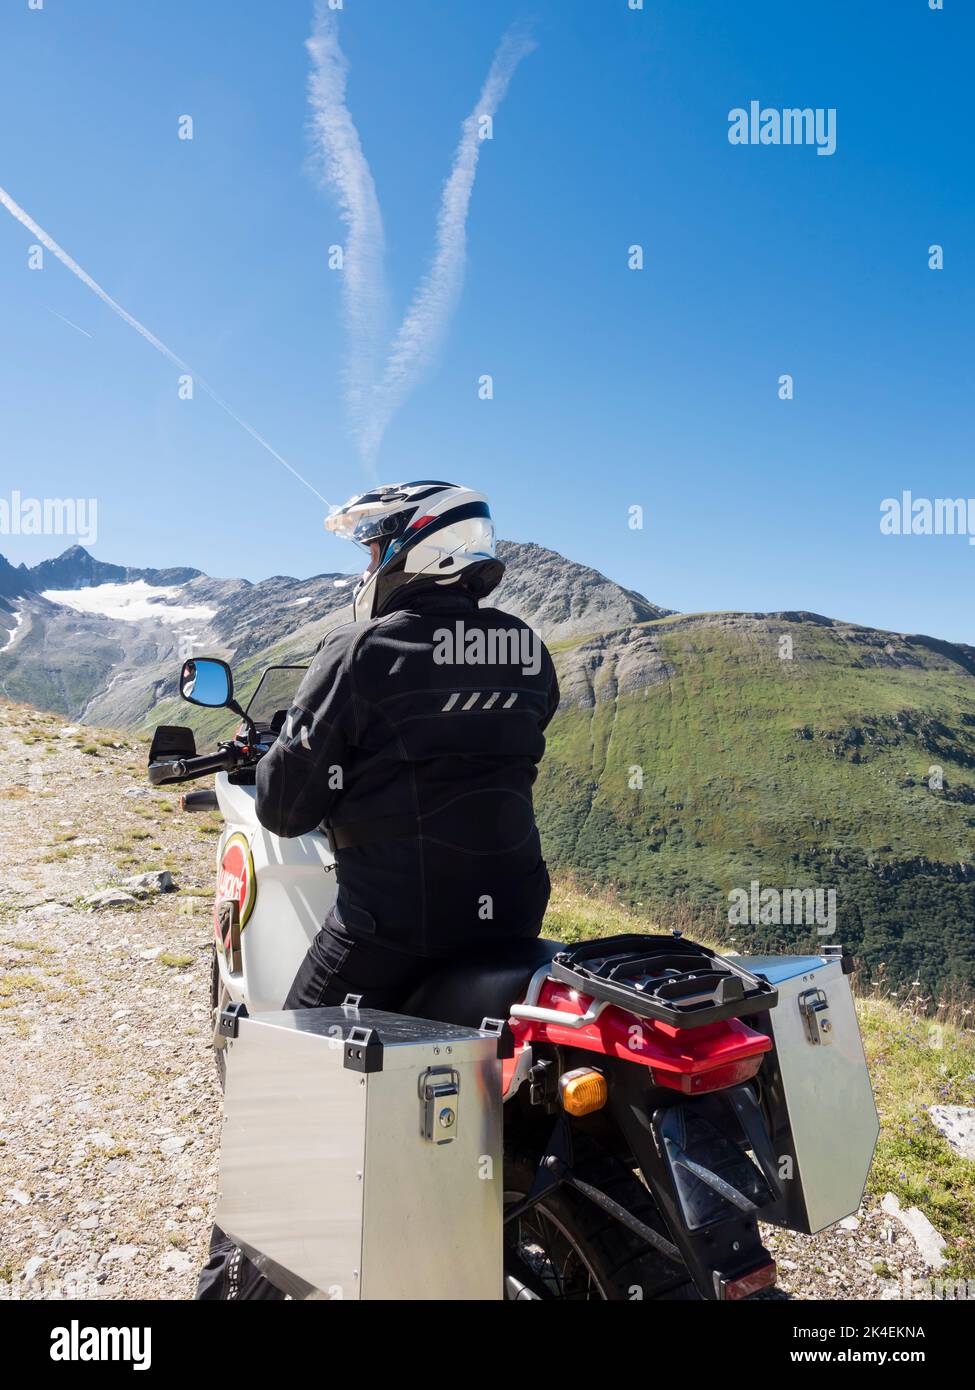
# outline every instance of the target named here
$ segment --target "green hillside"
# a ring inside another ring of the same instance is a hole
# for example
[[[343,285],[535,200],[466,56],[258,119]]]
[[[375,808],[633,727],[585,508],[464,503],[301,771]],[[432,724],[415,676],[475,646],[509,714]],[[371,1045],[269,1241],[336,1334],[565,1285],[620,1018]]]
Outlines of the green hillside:
[[[617,885],[626,899],[666,912],[684,898],[723,935],[744,943],[790,950],[817,939],[815,929],[764,921],[728,926],[729,892],[735,888],[818,888],[836,890],[836,940],[856,949],[873,971],[938,992],[952,976],[975,992],[975,685],[962,649],[823,621],[776,621],[743,615],[713,615],[693,619],[669,618],[632,630],[611,659],[590,660],[593,702],[566,704],[553,724],[536,800],[549,858],[595,883]],[[652,640],[654,664],[667,674],[640,688],[624,689],[618,675],[636,640]],[[557,656],[566,686],[587,659],[587,643],[566,644]],[[793,659],[779,657],[781,636],[793,637]],[[933,767],[943,772],[942,789],[929,788]]]

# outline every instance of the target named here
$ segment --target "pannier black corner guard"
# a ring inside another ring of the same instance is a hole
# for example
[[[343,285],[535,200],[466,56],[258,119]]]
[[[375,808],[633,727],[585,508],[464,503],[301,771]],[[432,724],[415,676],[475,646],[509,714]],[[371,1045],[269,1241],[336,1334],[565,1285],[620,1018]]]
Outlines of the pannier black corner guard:
[[[841,963],[841,968],[844,975],[849,975],[857,971],[857,961],[842,945],[826,945],[821,950],[820,954],[825,958],[838,958]]]
[[[625,934],[582,943],[555,954],[550,974],[590,997],[620,1006],[642,1017],[658,1020],[678,1029],[688,1029],[769,1010],[777,1003],[777,990],[765,979],[695,943],[677,937]]]
[[[480,1031],[489,1033],[496,1036],[498,1040],[497,1058],[501,1060],[511,1059],[515,1053],[515,1037],[508,1021],[496,1018],[484,1017],[480,1025]]]
[[[220,1036],[230,1039],[235,1039],[238,1034],[239,1020],[248,1017],[248,1012],[245,1002],[233,1002],[226,1005],[220,1013],[218,1029]]]
[[[355,1024],[350,1030],[345,1042],[344,1065],[347,1069],[367,1073],[380,1072],[383,1067],[384,1046],[381,1036],[375,1028]]]

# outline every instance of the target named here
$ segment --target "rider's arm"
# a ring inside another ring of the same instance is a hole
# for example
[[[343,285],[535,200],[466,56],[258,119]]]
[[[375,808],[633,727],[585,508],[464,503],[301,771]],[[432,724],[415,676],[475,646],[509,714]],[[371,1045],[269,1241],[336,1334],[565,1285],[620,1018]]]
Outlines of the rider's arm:
[[[545,715],[541,725],[543,732],[557,711],[560,699],[560,691],[554,666],[546,647],[544,651],[549,675],[549,686],[547,696],[547,706]]]
[[[347,755],[355,734],[355,697],[350,665],[354,636],[347,627],[330,634],[302,682],[276,743],[256,767],[256,815],[262,826],[273,834],[289,838],[306,834],[328,819],[343,787]]]

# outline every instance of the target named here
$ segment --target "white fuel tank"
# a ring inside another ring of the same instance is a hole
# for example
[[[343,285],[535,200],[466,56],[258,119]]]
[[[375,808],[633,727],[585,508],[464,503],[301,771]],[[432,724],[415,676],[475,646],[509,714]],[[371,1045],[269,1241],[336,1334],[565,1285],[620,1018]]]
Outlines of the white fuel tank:
[[[231,999],[245,1002],[251,1013],[280,1009],[309,946],[335,903],[337,889],[333,856],[324,834],[317,831],[290,840],[274,836],[260,826],[255,815],[256,787],[231,783],[225,772],[215,778],[216,797],[227,825],[217,851],[217,912],[222,897],[238,898],[240,919],[239,970],[230,968],[234,963],[218,942],[221,976]]]

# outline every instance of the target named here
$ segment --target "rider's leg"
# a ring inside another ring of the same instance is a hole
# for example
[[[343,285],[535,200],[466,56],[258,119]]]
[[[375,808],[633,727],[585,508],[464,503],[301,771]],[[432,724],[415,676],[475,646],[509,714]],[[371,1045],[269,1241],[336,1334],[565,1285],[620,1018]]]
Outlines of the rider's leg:
[[[313,941],[289,991],[284,1008],[295,1009],[341,1004],[348,993],[361,994],[361,1007],[394,1011],[431,970],[433,964],[429,959],[390,949],[367,938],[350,936],[333,909],[324,926]]]

